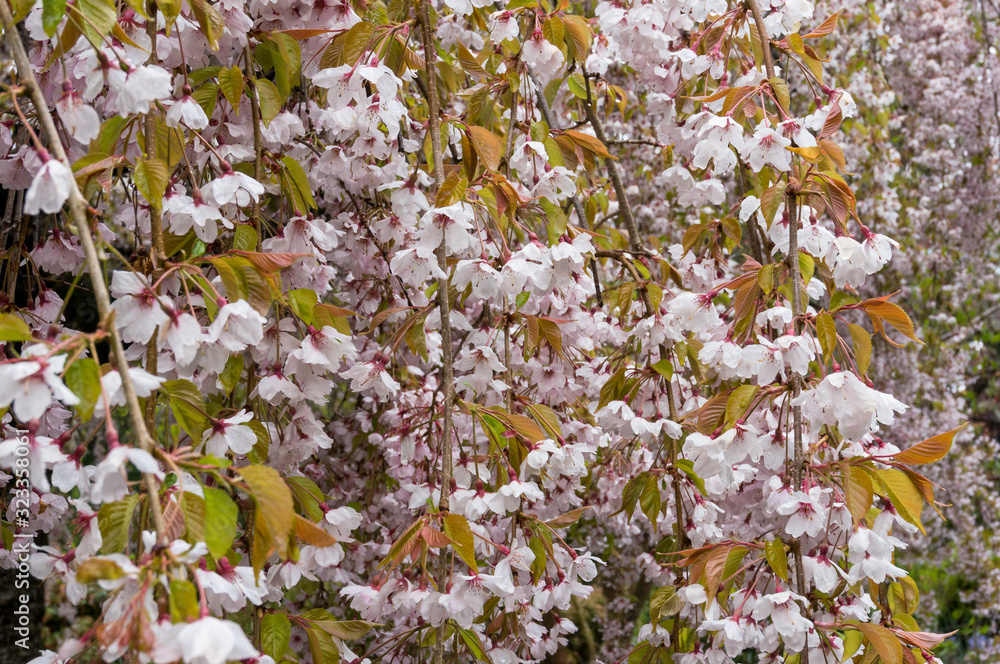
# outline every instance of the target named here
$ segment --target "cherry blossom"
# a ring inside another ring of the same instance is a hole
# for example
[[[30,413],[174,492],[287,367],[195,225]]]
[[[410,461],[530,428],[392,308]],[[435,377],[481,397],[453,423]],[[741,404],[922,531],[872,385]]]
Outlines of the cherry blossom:
[[[72,172],[61,161],[48,157],[47,152],[40,152],[43,164],[34,177],[24,199],[24,210],[25,214],[52,213],[58,212],[69,198],[71,189]]]
[[[948,540],[930,505],[944,510],[981,562],[989,559],[992,446],[958,427],[969,367],[986,366],[969,343],[952,358],[943,339],[981,325],[963,307],[989,311],[990,287],[937,276],[984,272],[967,245],[994,208],[986,174],[996,170],[988,38],[965,8],[913,8],[843,2],[844,12],[805,0],[489,5],[473,0],[363,8],[346,3],[218,2],[140,10],[98,0],[70,8],[87,21],[83,35],[48,2],[22,8],[30,49],[5,30],[18,84],[0,104],[0,180],[9,193],[4,311],[2,486],[25,495],[2,504],[4,532],[48,537],[30,561],[60,616],[39,663],[80,657],[195,664],[316,659],[531,663],[549,660],[729,662],[751,648],[761,662],[872,657],[874,632],[913,659],[933,659],[911,640],[933,623],[912,604],[911,563]],[[972,452],[939,464],[913,464],[952,444]],[[934,57],[927,63],[901,35],[919,35]],[[19,565],[12,551],[0,549],[0,567]],[[979,611],[988,614],[988,590],[976,590]],[[989,512],[975,526],[974,502]]]

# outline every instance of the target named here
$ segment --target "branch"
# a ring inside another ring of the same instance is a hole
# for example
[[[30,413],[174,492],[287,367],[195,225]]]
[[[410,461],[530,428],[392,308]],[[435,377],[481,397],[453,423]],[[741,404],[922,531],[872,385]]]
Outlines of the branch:
[[[450,493],[453,469],[452,434],[452,410],[455,398],[453,372],[453,351],[450,318],[451,305],[449,290],[446,235],[443,235],[436,252],[440,269],[446,275],[437,281],[437,295],[439,308],[442,340],[442,367],[441,386],[444,392],[443,401],[443,435],[440,454],[442,461],[439,507],[442,512],[448,512],[450,507]],[[427,95],[429,110],[428,128],[431,133],[431,139],[435,185],[438,191],[445,180],[441,140],[440,107],[436,68],[436,54],[430,20],[430,0],[421,0],[419,7],[419,16],[427,82]],[[434,661],[439,664],[444,661],[444,625],[438,627],[437,640],[434,649]],[[442,564],[440,588],[444,588],[449,567]]]
[[[553,114],[544,95],[544,91],[533,74],[528,73],[536,90],[537,103],[544,119],[550,128],[556,128],[556,123]],[[574,195],[569,200],[575,211],[583,227],[590,230],[590,226],[583,207],[578,196]],[[598,268],[596,261],[592,261],[591,265],[595,286],[596,294],[599,306],[603,307],[603,303]]]
[[[609,175],[612,182],[629,237],[629,245],[632,250],[638,250],[640,246],[638,231],[627,195],[615,163],[613,159],[605,159]],[[604,145],[608,145],[609,142],[602,125],[596,113],[595,104],[589,99],[584,104],[586,116],[594,131],[596,136]],[[589,78],[588,83],[588,97],[589,95]]]
[[[444,437],[442,443],[442,477],[439,510],[448,511],[450,506],[450,487],[452,475],[452,409],[454,401],[453,354],[450,320],[451,303],[448,287],[447,243],[444,235],[436,252],[439,266],[446,276],[438,280],[437,293],[440,311],[442,342],[442,380],[444,391],[444,406],[443,421]],[[436,53],[430,21],[429,0],[423,0],[420,5],[421,36],[423,44],[427,82],[427,92],[435,184],[438,189],[445,182],[441,140],[440,107],[436,68]]]
[[[152,260],[154,268],[160,268],[166,258],[162,224],[162,214],[157,205],[151,201],[149,208],[152,252]],[[158,156],[156,121],[158,111],[156,105],[152,105],[144,120],[144,141],[147,158],[155,160]],[[156,47],[157,34],[156,21],[157,8],[155,2],[147,2],[147,11],[149,18],[146,23],[146,30],[150,40],[150,54],[147,60],[148,65],[157,62]],[[56,137],[49,136],[50,140]]]
[[[605,145],[642,145],[660,148],[665,146],[657,141],[650,139],[614,139],[616,140],[611,140]]]
[[[787,208],[790,222],[789,231],[789,249],[787,259],[792,286],[793,331],[797,334],[801,334],[801,317],[803,313],[802,287],[799,263],[799,252],[797,235],[800,223],[801,206],[799,205],[797,189],[789,192],[787,198]],[[792,405],[794,454],[792,476],[796,488],[801,491],[803,487],[804,459],[803,449],[803,423],[801,405]],[[805,597],[805,584],[801,545],[801,541],[797,540],[792,545],[796,570],[796,580],[798,593]],[[792,369],[791,374],[792,400],[797,399],[801,393],[802,377]]]
[[[253,130],[254,134],[254,150],[255,154],[254,169],[254,177],[259,183],[262,179],[262,152],[263,148],[261,126],[261,114],[257,89],[255,82],[256,80],[252,75],[252,55],[248,39],[244,49],[244,66],[245,76],[251,86],[250,97]],[[252,213],[253,222],[257,237],[257,251],[262,252],[262,235],[260,201],[255,200],[253,204]]]
[[[9,8],[7,2],[0,0],[0,18],[4,31],[4,37],[15,64],[21,83],[29,89],[42,131],[49,143],[49,150],[68,168],[72,168],[59,136],[46,100],[35,77]],[[71,181],[69,200],[70,210],[84,251],[102,324],[111,320],[110,297],[87,218],[87,203],[80,191],[74,177]],[[131,378],[121,339],[115,326],[111,324],[107,332],[114,357],[116,367],[120,374],[130,418],[135,429],[140,448],[150,454],[155,446],[147,429]],[[165,544],[166,530],[155,475],[143,474],[159,542]]]
[[[759,38],[761,42],[765,63],[766,70],[769,78],[775,78],[775,70],[770,48],[770,41],[759,5],[756,0],[746,0],[746,4],[750,8]]]

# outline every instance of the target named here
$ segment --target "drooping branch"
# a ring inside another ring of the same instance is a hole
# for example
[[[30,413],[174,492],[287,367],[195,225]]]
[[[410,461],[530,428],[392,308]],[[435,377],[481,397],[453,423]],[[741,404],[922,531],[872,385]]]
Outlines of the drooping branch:
[[[437,295],[439,307],[442,342],[442,365],[441,380],[443,391],[442,439],[440,453],[442,464],[440,487],[439,509],[443,512],[449,512],[453,461],[452,444],[453,428],[452,413],[455,397],[453,371],[453,353],[450,314],[451,310],[447,258],[447,237],[444,233],[436,252],[439,266],[444,275],[437,283]],[[436,53],[430,17],[430,0],[424,0],[419,4],[421,36],[424,55],[428,106],[429,110],[428,129],[431,133],[431,141],[435,186],[438,191],[444,182],[443,156],[441,136],[439,91],[437,81]],[[442,625],[438,630],[434,653],[434,661],[439,664],[444,661],[444,629]],[[446,566],[442,571],[442,578],[447,574]]]
[[[626,229],[628,233],[630,249],[637,250],[641,248],[638,231],[631,207],[621,178],[614,160],[606,158],[608,173],[615,191],[622,217],[625,222]],[[605,145],[608,145],[608,139],[596,111],[596,101],[590,98],[590,90],[589,79],[587,79],[588,98],[584,104],[585,111],[587,119],[593,129],[598,140]]]
[[[254,177],[259,183],[262,179],[262,163],[263,141],[261,126],[262,121],[258,91],[253,74],[253,68],[252,51],[248,41],[244,48],[244,74],[251,89],[249,96],[251,108],[251,119],[253,127],[254,163]],[[257,236],[257,251],[261,253],[263,237],[262,231],[260,202],[254,199],[252,210],[253,225]]]
[[[162,215],[158,206],[152,202],[149,208],[153,265],[158,269],[166,258],[162,223]],[[149,112],[144,116],[144,136],[146,156],[150,159],[158,159],[157,132],[157,116],[159,112],[156,106],[152,105]],[[152,64],[158,61],[156,49],[157,37],[157,5],[153,2],[147,2],[146,10],[149,17],[146,24],[146,29],[150,42],[150,53],[147,63]]]
[[[85,256],[88,271],[90,275],[102,326],[107,326],[106,331],[110,341],[115,366],[119,373],[131,421],[136,433],[140,448],[148,453],[153,452],[154,444],[148,431],[129,371],[129,367],[120,336],[114,324],[109,292],[88,221],[87,204],[74,178],[70,180],[69,207]],[[3,27],[5,40],[12,57],[21,82],[29,91],[44,136],[53,155],[67,167],[71,166],[55,125],[46,100],[36,79],[20,38],[8,4],[0,1],[0,21]],[[145,472],[143,479],[152,513],[158,538],[163,544],[166,536],[166,529],[155,476]]]
[[[538,106],[546,123],[551,129],[556,127],[555,119],[544,93],[544,89],[539,84],[536,78],[531,74],[531,80],[537,91],[536,96]],[[575,194],[568,198],[582,225],[589,230],[589,222],[581,202],[578,196]],[[594,259],[591,263],[591,268],[594,281],[596,294],[599,306],[603,306],[601,291],[600,279],[597,262]]]
[[[453,355],[450,317],[451,306],[449,289],[446,236],[443,236],[437,251],[438,265],[445,276],[437,281],[437,293],[441,323],[442,349],[443,423],[441,493],[438,507],[443,511],[448,511],[450,506],[450,488],[452,473],[452,410],[454,402]],[[428,123],[431,139],[435,186],[440,189],[444,181],[443,156],[441,140],[440,105],[438,94],[436,63],[436,54],[430,20],[429,0],[424,0],[420,5],[421,33],[424,51],[429,117]]]
[[[789,218],[789,242],[787,264],[792,285],[793,332],[801,334],[801,322],[800,318],[803,314],[802,289],[799,261],[798,235],[801,207],[797,190],[798,184],[796,180],[788,186],[791,190],[787,196],[787,211]],[[803,423],[801,406],[795,403],[800,395],[802,384],[802,376],[790,369],[793,425],[793,443],[794,447],[792,477],[796,489],[801,491],[803,487],[804,460],[803,445]],[[805,595],[805,584],[801,545],[800,541],[794,541],[793,550],[796,569],[797,588],[800,595]]]

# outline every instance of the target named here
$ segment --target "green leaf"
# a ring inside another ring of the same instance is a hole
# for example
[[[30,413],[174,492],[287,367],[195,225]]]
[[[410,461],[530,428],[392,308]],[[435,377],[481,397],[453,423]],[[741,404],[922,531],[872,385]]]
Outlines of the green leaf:
[[[844,291],[838,290],[833,293],[830,299],[829,310],[832,312],[842,307],[857,303],[857,298]]]
[[[443,519],[444,532],[452,541],[454,549],[474,574],[478,573],[478,569],[475,554],[475,544],[472,532],[466,518],[459,514],[449,513]]]
[[[169,176],[167,164],[162,159],[142,159],[137,163],[133,172],[133,177],[138,191],[150,204],[155,210],[160,210],[168,182]]]
[[[767,226],[770,227],[778,208],[783,201],[784,191],[786,186],[784,182],[779,182],[765,191],[761,199],[761,212],[763,213]],[[748,223],[754,223],[752,216]]]
[[[282,106],[282,100],[279,92],[276,86],[270,81],[266,79],[255,79],[254,86],[257,92],[261,115],[265,127],[269,126],[270,122],[280,113]]]
[[[758,285],[765,294],[770,294],[774,286],[774,264],[770,264],[762,267],[758,270],[757,281]]]
[[[407,345],[413,353],[419,356],[426,362],[429,358],[427,349],[426,334],[424,325],[426,316],[418,316],[416,321],[410,326],[405,335],[405,341]]]
[[[71,20],[77,20],[84,35],[94,47],[100,49],[104,47],[103,40],[111,31],[117,21],[117,13],[114,3],[110,0],[77,0],[73,8],[81,14],[83,18],[71,16]]]
[[[814,274],[815,268],[815,261],[811,255],[804,251],[800,250],[798,259],[800,273],[802,278],[803,284],[808,284]],[[803,293],[803,297],[809,297],[804,292]]]
[[[789,109],[790,98],[788,85],[786,84],[784,80],[778,77],[769,79],[770,86],[774,92],[779,103],[783,109]]]
[[[167,126],[162,118],[156,117],[156,132],[157,156],[164,159],[167,165],[168,176],[178,164],[187,145],[187,140],[181,128]]]
[[[742,385],[731,392],[727,401],[726,412],[726,422],[733,423],[742,418],[759,392],[760,388],[755,385]]]
[[[278,91],[280,100],[286,100],[299,77],[296,68],[300,63],[300,57],[298,52],[292,54],[287,50],[283,37],[287,36],[279,33],[267,33],[263,40],[254,50],[254,57],[263,71],[273,73],[273,81]]]
[[[650,617],[650,622],[655,625],[663,618],[678,614],[683,607],[684,602],[676,593],[676,589],[672,586],[667,586],[654,592],[650,599],[649,611]]]
[[[201,443],[203,434],[209,428],[209,422],[206,414],[202,412],[204,405],[204,398],[196,386],[188,380],[181,379],[166,381],[162,385],[162,389],[168,394],[171,410],[181,428],[189,434],[196,445]]]
[[[568,222],[568,218],[559,205],[552,202],[546,198],[541,198],[539,202],[545,214],[549,242],[554,244],[558,243],[559,237],[565,233]]]
[[[308,325],[315,325],[314,309],[318,301],[318,295],[313,289],[297,289],[288,292],[288,298],[289,306],[295,315]]]
[[[876,472],[885,484],[888,491],[888,497],[899,514],[906,520],[916,526],[925,533],[921,520],[921,514],[923,507],[923,498],[911,479],[903,471],[893,468],[888,469],[881,469]]]
[[[376,28],[371,22],[363,21],[353,25],[343,38],[343,44],[340,64],[344,64],[355,65],[362,55],[367,49]]]
[[[209,46],[212,51],[217,51],[219,48],[219,38],[223,33],[225,29],[225,23],[220,13],[211,5],[205,0],[188,0],[188,3],[198,23],[202,33],[208,42]]]
[[[674,465],[683,472],[695,485],[703,495],[706,493],[704,482],[693,470],[693,462],[689,459],[679,459]]]
[[[674,368],[672,362],[668,359],[665,358],[658,361],[651,366],[655,371],[668,381],[671,380],[674,373]]]
[[[229,357],[221,374],[219,374],[219,380],[222,384],[227,395],[231,393],[241,378],[244,366],[243,354],[234,354]]]
[[[268,34],[267,40],[257,47],[255,55],[264,68],[273,67],[274,73],[274,82],[282,100],[287,99],[298,81],[301,67],[301,52],[297,41],[284,33],[275,32]]]
[[[846,503],[853,519],[854,526],[857,527],[871,508],[874,495],[873,483],[867,473],[858,466],[849,466],[845,465],[843,476],[844,490]]]
[[[765,556],[768,564],[778,577],[785,581],[788,579],[787,556],[782,541],[776,539],[766,543],[764,548]]]
[[[470,630],[464,628],[458,627],[459,633],[463,641],[470,652],[478,660],[486,662],[490,662],[483,645],[478,634]]]
[[[276,553],[283,558],[288,554],[288,541],[294,526],[294,506],[291,491],[275,469],[258,464],[236,469],[248,486],[249,492],[254,499],[256,506],[255,528],[260,542],[264,547],[264,551],[257,551],[257,540],[254,545],[254,567],[256,572],[271,553]]]
[[[218,99],[219,86],[214,82],[210,81],[203,84],[193,91],[192,98],[201,106],[205,113],[209,118],[213,115]]]
[[[10,314],[0,314],[0,342],[27,341],[32,338],[32,333],[30,328],[24,320],[17,316]]]
[[[286,195],[292,200],[295,213],[304,213],[317,208],[306,174],[301,164],[290,156],[286,156],[281,158],[282,170],[281,184]]]
[[[559,415],[551,408],[543,404],[528,404],[528,409],[534,417],[545,429],[554,438],[563,436]]]
[[[313,664],[339,664],[342,660],[339,649],[331,636],[321,629],[309,626],[306,630],[308,640]]]
[[[585,82],[583,76],[577,72],[566,78],[567,88],[573,95],[582,100],[587,100],[588,96]]]
[[[463,172],[455,170],[448,175],[438,190],[435,197],[435,207],[446,207],[458,202],[465,196],[468,186],[468,180]]]
[[[344,640],[353,640],[362,637],[374,627],[380,624],[362,620],[348,620],[344,621],[330,620],[313,621],[314,625],[333,637]]]
[[[824,357],[830,359],[836,346],[837,336],[835,321],[831,315],[825,312],[821,312],[817,316],[816,320],[818,337],[820,342]]]
[[[660,491],[660,481],[658,476],[649,476],[647,480],[640,496],[640,506],[643,512],[652,523],[654,527],[654,533],[657,529],[658,518],[662,505],[662,501]]]
[[[323,502],[326,498],[317,485],[311,479],[304,477],[295,476],[286,478],[286,483],[292,492],[296,504],[299,510],[307,515],[316,523],[323,518],[324,513],[319,507],[319,503]]]
[[[248,455],[248,459],[253,463],[265,463],[268,457],[271,439],[267,428],[261,421],[254,419],[246,424],[255,432],[257,439],[254,447]]]
[[[97,138],[91,142],[91,151],[99,153],[109,154],[113,153],[127,123],[127,119],[120,116],[115,116],[107,120],[101,125],[100,132]]]
[[[280,288],[280,277],[276,275],[272,277],[265,277],[272,274],[258,264],[249,260],[252,254],[241,256],[232,257],[228,259],[238,273],[241,283],[245,285],[247,302],[261,315],[266,316],[270,308],[274,290]],[[272,260],[288,254],[269,254],[257,254]]]
[[[255,252],[257,249],[258,236],[256,231],[252,226],[245,224],[241,224],[236,227],[234,238],[233,249],[238,251]]]
[[[205,501],[202,497],[190,492],[182,492],[180,495],[180,503],[184,517],[184,521],[186,529],[185,534],[187,541],[191,543],[203,542],[205,539],[205,524],[206,510]]]
[[[264,653],[270,656],[277,662],[281,661],[289,646],[291,631],[291,624],[286,613],[282,612],[266,613],[261,622],[261,647]]]
[[[623,491],[622,498],[622,511],[625,511],[630,520],[633,515],[635,507],[644,490],[648,473],[643,472],[628,481]]]
[[[118,564],[112,560],[105,558],[98,558],[96,557],[87,559],[80,563],[76,573],[76,577],[79,582],[85,584],[100,580],[112,580],[120,578],[124,576],[124,572]]]
[[[847,324],[851,335],[855,358],[858,368],[862,375],[866,373],[871,361],[872,353],[872,347],[871,336],[865,329],[858,325],[854,324]]]
[[[238,67],[234,65],[232,67],[221,69],[218,75],[219,87],[229,103],[238,115],[240,103],[244,90],[244,79],[242,70]]]
[[[216,65],[214,65],[193,70],[188,75],[188,82],[191,87],[196,87],[212,78],[217,78],[223,67]]]
[[[61,21],[66,14],[66,0],[43,0],[42,22],[44,30],[47,36],[51,38],[55,33]]]
[[[98,515],[98,524],[103,541],[100,551],[103,554],[119,553],[124,552],[127,545],[132,516],[135,508],[139,501],[139,494],[131,494],[122,500],[110,503],[105,503],[100,509]]]
[[[531,564],[531,578],[533,583],[537,583],[545,572],[547,565],[547,553],[544,542],[539,537],[532,537],[529,541],[529,549],[536,555]]]
[[[852,659],[854,655],[859,651],[864,639],[863,635],[860,631],[850,630],[845,630],[843,640],[844,648],[844,653],[841,661],[846,662]]]
[[[212,487],[204,487],[205,511],[205,519],[204,526],[205,542],[212,556],[217,559],[224,557],[229,550],[237,534],[238,508],[236,504],[224,490]]]
[[[65,381],[67,387],[81,400],[75,407],[83,422],[91,419],[97,401],[101,395],[100,370],[95,360],[91,358],[83,358],[75,361],[66,372]]]
[[[884,664],[903,664],[903,650],[901,642],[890,630],[880,625],[851,621],[850,625],[863,633],[881,659]]]
[[[198,597],[198,592],[194,585],[188,581],[179,579],[171,579],[170,584],[169,601],[171,620],[176,623],[197,619],[200,615]]]
[[[170,28],[180,13],[181,7],[181,0],[156,0],[156,5],[167,20],[168,35]]]

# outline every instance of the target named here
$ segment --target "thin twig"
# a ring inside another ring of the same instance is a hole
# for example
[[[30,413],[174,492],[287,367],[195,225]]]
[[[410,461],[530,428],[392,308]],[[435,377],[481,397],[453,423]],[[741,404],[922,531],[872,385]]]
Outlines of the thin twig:
[[[624,220],[629,237],[629,245],[632,250],[639,250],[640,244],[637,227],[627,195],[616,165],[614,159],[605,159],[609,176],[613,185],[621,214]],[[598,139],[603,145],[608,145],[608,139],[596,112],[596,101],[590,98],[590,80],[586,77],[588,98],[584,104],[586,116]]]

